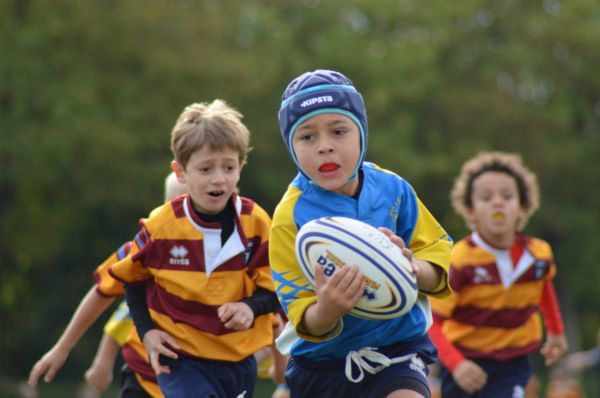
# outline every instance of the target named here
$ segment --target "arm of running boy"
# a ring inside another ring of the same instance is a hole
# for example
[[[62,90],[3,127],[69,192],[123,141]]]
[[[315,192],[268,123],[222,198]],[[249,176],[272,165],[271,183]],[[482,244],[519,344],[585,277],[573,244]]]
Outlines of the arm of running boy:
[[[483,388],[487,382],[487,374],[481,367],[474,362],[467,359],[461,353],[445,336],[442,331],[442,325],[444,318],[433,312],[433,322],[429,332],[430,337],[438,349],[440,361],[451,373],[453,378],[461,389],[469,393],[473,393]]]
[[[283,385],[286,383],[285,376],[285,372],[289,358],[287,355],[281,354],[277,348],[275,341],[274,340],[271,349],[273,359],[273,363],[269,370],[269,374],[274,383],[279,385]],[[283,315],[281,315],[282,309],[280,308],[276,314],[277,322],[277,326],[273,328],[275,340],[283,331],[285,326],[284,324]]]
[[[161,365],[159,361],[160,355],[163,355],[172,359],[178,359],[178,354],[171,350],[171,348],[180,349],[180,347],[171,335],[159,329],[151,329],[145,333],[143,340],[144,345],[148,353],[150,363],[156,375],[165,374],[169,374],[171,369],[167,366]]]
[[[256,317],[265,314],[276,311],[279,307],[279,302],[275,293],[263,288],[258,288],[254,294],[250,297],[244,298],[240,302],[228,303],[221,305],[218,309],[218,314],[219,318],[225,327],[238,331],[242,331],[251,327]]]
[[[40,377],[43,376],[46,383],[51,382],[64,364],[70,352],[83,335],[104,311],[111,305],[115,298],[102,296],[97,291],[94,285],[82,300],[72,317],[67,327],[55,345],[37,361],[30,373],[28,383],[35,387],[38,383]]]
[[[588,350],[575,352],[565,357],[564,361],[564,365],[567,370],[575,372],[579,372],[599,365],[600,363],[600,346]]]
[[[565,335],[556,335],[548,334],[545,342],[542,347],[540,351],[545,360],[545,365],[548,366],[555,364],[568,350],[568,344]]]
[[[468,393],[473,393],[483,388],[487,382],[487,375],[481,367],[474,362],[468,359],[466,359],[458,364],[452,373],[453,378],[460,387],[462,389]]]
[[[300,326],[301,331],[313,336],[324,336],[335,330],[341,318],[351,310],[361,298],[366,286],[362,273],[356,265],[344,267],[335,272],[329,279],[326,280],[322,267],[317,265],[315,268],[315,289],[317,297],[317,301],[308,307],[304,313]]]
[[[555,290],[551,280],[547,280],[544,284],[542,292],[540,307],[543,316],[547,331],[547,337],[545,342],[540,351],[544,358],[547,366],[555,364],[568,350],[568,343],[564,333],[564,325]]]
[[[160,354],[173,359],[177,359],[178,355],[170,349],[180,349],[179,345],[171,335],[155,327],[152,321],[146,302],[146,288],[144,284],[138,284],[134,285],[126,284],[125,286],[126,300],[139,337],[142,341],[148,353],[150,363],[156,375],[165,374],[170,373],[170,368],[160,364],[159,360]]]
[[[251,327],[255,316],[249,305],[243,302],[234,302],[220,305],[217,312],[219,318],[226,328],[238,331],[246,330]]]
[[[112,337],[105,333],[104,333],[95,356],[92,364],[89,369],[85,372],[85,378],[86,382],[99,392],[103,392],[108,389],[113,379],[113,371],[116,359],[120,350],[120,346]]]

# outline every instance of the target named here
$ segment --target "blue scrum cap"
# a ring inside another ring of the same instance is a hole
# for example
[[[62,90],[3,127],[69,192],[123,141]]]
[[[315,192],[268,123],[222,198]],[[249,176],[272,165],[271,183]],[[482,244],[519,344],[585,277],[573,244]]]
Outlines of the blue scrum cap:
[[[364,159],[366,151],[368,132],[366,110],[362,96],[356,89],[351,80],[338,71],[319,69],[314,71],[304,73],[293,80],[287,87],[282,96],[282,101],[278,116],[281,133],[285,144],[295,164],[299,168],[297,160],[292,148],[292,138],[299,125],[312,116],[325,113],[337,113],[348,117],[356,123],[360,132],[360,155],[358,164],[350,180],[355,178]]]

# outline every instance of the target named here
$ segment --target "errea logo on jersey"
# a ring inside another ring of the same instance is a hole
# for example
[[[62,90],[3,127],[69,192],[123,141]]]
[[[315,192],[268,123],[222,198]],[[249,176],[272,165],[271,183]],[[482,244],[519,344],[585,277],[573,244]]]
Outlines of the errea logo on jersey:
[[[169,260],[169,264],[174,265],[190,265],[190,260],[186,257],[189,253],[185,246],[177,245],[172,247],[172,248],[169,252],[171,256]]]
[[[324,103],[333,102],[333,97],[328,95],[329,96],[322,96],[310,98],[303,101],[300,105],[303,108],[316,104]]]

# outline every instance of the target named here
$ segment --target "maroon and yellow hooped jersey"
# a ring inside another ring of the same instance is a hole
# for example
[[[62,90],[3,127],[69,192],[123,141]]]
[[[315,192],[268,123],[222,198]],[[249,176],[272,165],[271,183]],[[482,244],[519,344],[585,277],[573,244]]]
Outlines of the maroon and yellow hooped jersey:
[[[231,196],[235,209],[235,229],[227,241],[221,245],[219,225],[209,224],[200,219],[193,209],[189,195],[183,195],[154,210],[148,219],[142,219],[140,232],[135,237],[131,255],[110,267],[110,275],[124,283],[147,283],[147,304],[154,324],[174,337],[182,348],[181,353],[201,358],[226,361],[239,361],[272,343],[272,319],[270,314],[258,316],[249,330],[237,331],[225,328],[217,315],[217,308],[224,303],[236,302],[253,295],[258,288],[274,291],[268,260],[268,238],[271,221],[267,213],[252,200],[235,195]]]
[[[518,238],[523,240],[525,250],[518,262],[513,264],[508,250],[496,250],[485,243],[477,234],[475,232],[455,245],[451,255],[450,282],[454,294],[443,300],[431,299],[432,310],[443,319],[442,330],[445,336],[465,357],[504,360],[531,353],[540,346],[542,337],[542,324],[539,313],[539,307],[545,282],[555,276],[556,271],[551,248],[548,243],[540,239],[522,236]]]

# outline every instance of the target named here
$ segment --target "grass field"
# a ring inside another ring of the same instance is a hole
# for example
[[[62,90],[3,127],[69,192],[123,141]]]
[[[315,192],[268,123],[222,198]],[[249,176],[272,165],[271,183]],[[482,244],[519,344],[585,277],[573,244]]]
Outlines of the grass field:
[[[78,394],[79,383],[70,381],[56,381],[49,384],[41,383],[39,391],[39,398],[82,398]],[[582,379],[586,394],[586,398],[596,398],[600,397],[600,380],[590,372],[585,374]],[[0,379],[0,398],[24,398],[18,392],[18,385],[14,382],[10,382],[5,379]],[[276,386],[271,381],[265,380],[258,380],[254,394],[254,398],[270,398]],[[118,395],[118,385],[113,382],[113,386],[101,397],[106,398],[116,398]],[[540,398],[546,397],[545,396],[543,387]],[[543,385],[547,381],[542,378]]]
[[[79,384],[75,382],[56,381],[49,384],[41,383],[39,390],[39,398],[83,398],[78,395]],[[254,393],[254,398],[270,398],[276,386],[271,381],[265,380],[258,380]],[[4,382],[0,384],[0,398],[23,398],[18,392],[18,385],[15,383]],[[118,397],[118,385],[114,382],[112,387],[101,396],[104,398],[114,398]]]

